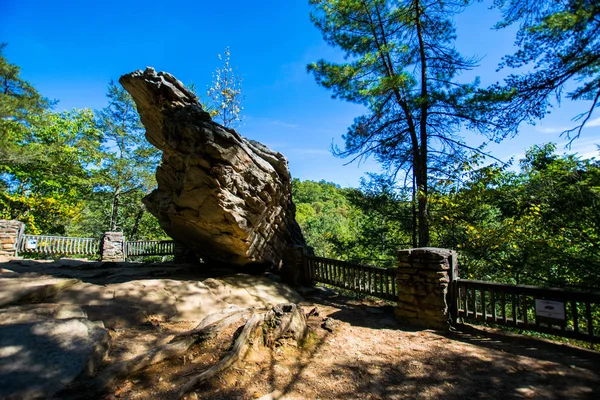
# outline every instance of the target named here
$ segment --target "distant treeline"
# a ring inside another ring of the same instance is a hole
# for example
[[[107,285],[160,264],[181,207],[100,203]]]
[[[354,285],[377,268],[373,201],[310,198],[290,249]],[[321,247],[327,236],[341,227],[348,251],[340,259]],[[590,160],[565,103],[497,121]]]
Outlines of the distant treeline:
[[[437,181],[430,193],[431,242],[433,246],[455,249],[459,253],[460,273],[463,278],[543,286],[593,288],[600,288],[600,161],[583,160],[571,155],[556,156],[554,144],[532,147],[517,168],[495,165],[479,166],[476,160],[457,166],[453,177]],[[298,220],[309,243],[320,256],[393,267],[397,249],[415,246],[414,204],[411,187],[396,187],[389,178],[371,174],[358,189],[342,188],[332,183],[294,180],[293,185]]]

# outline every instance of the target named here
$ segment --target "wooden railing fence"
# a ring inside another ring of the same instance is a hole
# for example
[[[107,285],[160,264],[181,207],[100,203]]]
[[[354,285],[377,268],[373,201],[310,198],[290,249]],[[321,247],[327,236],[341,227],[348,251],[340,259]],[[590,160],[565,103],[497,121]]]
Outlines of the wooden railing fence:
[[[34,253],[42,255],[95,255],[99,254],[99,240],[96,238],[85,238],[39,235],[31,235],[25,234],[20,241],[19,248],[19,253]]]
[[[126,242],[126,256],[128,257],[151,256],[174,255],[174,241],[169,241],[147,240],[145,241],[130,241]]]
[[[43,235],[32,235],[24,234],[20,240],[18,246],[18,252],[22,254],[37,254],[43,256],[49,256],[53,255],[62,256],[80,255],[85,256],[97,256],[100,252],[100,240],[96,238],[90,238],[70,237]],[[174,241],[145,240],[147,241],[129,241],[125,243],[125,251],[126,257],[159,256],[170,255],[174,254]]]
[[[396,269],[389,269],[352,263],[344,261],[330,259],[308,255],[304,255],[304,264],[305,272],[310,280],[314,282],[320,282],[348,290],[373,296],[393,301],[397,300],[396,275]]]
[[[600,322],[594,317],[600,315],[600,294],[573,291],[562,289],[496,283],[480,281],[457,279],[455,283],[455,298],[449,300],[455,302],[458,317],[468,321],[477,322],[483,322],[501,325],[596,343],[600,343]]]

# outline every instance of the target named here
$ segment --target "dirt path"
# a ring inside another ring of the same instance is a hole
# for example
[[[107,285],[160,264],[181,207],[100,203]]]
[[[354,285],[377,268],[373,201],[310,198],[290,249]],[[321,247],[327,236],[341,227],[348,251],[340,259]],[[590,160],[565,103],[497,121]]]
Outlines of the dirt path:
[[[347,298],[326,290],[318,290],[308,294],[301,305],[306,313],[316,306],[320,315],[309,318],[310,334],[300,349],[292,341],[270,350],[256,345],[244,360],[187,395],[187,399],[501,399],[600,399],[600,353],[561,344],[514,335],[506,335],[494,330],[470,327],[462,331],[443,334],[428,330],[417,330],[398,324],[394,317],[392,305]],[[116,285],[136,287],[150,279],[163,278],[168,287],[178,288],[176,307],[185,299],[190,300],[188,285],[211,282],[196,269],[138,264],[77,266],[30,263],[13,264],[9,267],[29,278],[39,272],[54,277],[80,279],[85,287],[87,305],[92,292],[102,293]],[[195,346],[184,357],[156,365],[106,388],[103,399],[172,399],[174,393],[193,376],[211,367],[229,350],[235,331],[235,326],[199,346]],[[110,302],[109,315],[123,319],[109,325],[112,347],[107,364],[126,359],[166,343],[176,334],[195,327],[199,320],[168,320],[161,313],[139,320],[126,318],[127,305],[165,307],[171,297],[156,297],[164,289],[132,290],[121,296],[129,302],[119,308]],[[97,399],[99,394],[89,381],[81,381],[56,397],[62,399]],[[223,298],[239,301],[257,289],[257,277],[252,279]],[[75,297],[64,299],[71,291],[64,290],[60,298],[74,305]],[[88,313],[103,311],[88,307]]]
[[[251,352],[244,362],[188,395],[188,399],[482,399],[600,399],[600,353],[520,336],[507,336],[495,330],[470,328],[467,332],[456,332],[443,335],[430,330],[414,330],[397,324],[393,316],[393,307],[375,303],[367,303],[340,297],[330,298],[319,296],[301,304],[306,312],[317,306],[320,316],[308,319],[313,332],[302,349],[286,345],[274,349]],[[133,380],[121,382],[108,398],[141,399],[170,397],[189,375],[207,368],[225,351],[230,338],[223,338],[193,352],[188,359],[154,367]],[[333,319],[332,333],[322,327],[324,318]]]

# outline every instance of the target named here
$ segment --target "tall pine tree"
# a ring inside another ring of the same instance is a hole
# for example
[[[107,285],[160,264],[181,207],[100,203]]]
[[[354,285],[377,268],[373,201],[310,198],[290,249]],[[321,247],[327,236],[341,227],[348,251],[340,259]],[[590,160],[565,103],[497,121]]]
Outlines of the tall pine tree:
[[[428,199],[429,180],[431,175],[442,173],[447,164],[469,152],[478,150],[466,145],[458,133],[465,127],[489,134],[491,139],[494,126],[486,117],[488,101],[494,97],[478,90],[477,83],[462,83],[457,79],[460,72],[475,67],[475,61],[461,56],[454,47],[455,33],[452,16],[464,9],[465,1],[379,0],[310,0],[314,10],[311,16],[313,22],[321,31],[327,43],[343,50],[349,62],[334,63],[321,60],[308,66],[319,84],[333,91],[335,97],[366,106],[368,113],[355,119],[345,136],[345,149],[338,151],[339,156],[359,158],[365,156],[373,156],[393,174],[403,170],[413,175],[417,206],[418,246],[430,245]],[[496,129],[495,139],[499,139],[504,132]]]

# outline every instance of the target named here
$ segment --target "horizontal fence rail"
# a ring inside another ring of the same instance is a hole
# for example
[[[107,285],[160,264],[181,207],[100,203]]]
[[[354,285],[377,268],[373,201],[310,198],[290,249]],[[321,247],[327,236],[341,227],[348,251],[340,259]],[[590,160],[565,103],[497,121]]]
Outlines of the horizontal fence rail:
[[[456,283],[456,303],[458,316],[468,321],[483,322],[539,332],[596,343],[600,343],[600,322],[597,318],[600,313],[600,294],[573,291],[562,289],[496,283],[480,281],[458,279]]]
[[[42,255],[99,255],[99,240],[96,238],[84,238],[56,236],[38,235],[31,235],[25,234],[20,242],[19,253],[36,253]]]
[[[352,291],[366,294],[377,297],[394,301],[397,300],[396,277],[396,270],[358,264],[342,261],[313,256],[305,255],[305,265],[309,278],[313,281],[320,282]]]
[[[174,241],[166,240],[158,241],[160,240],[149,240],[145,241],[130,241],[126,242],[126,257],[149,256],[153,256],[174,255]]]

